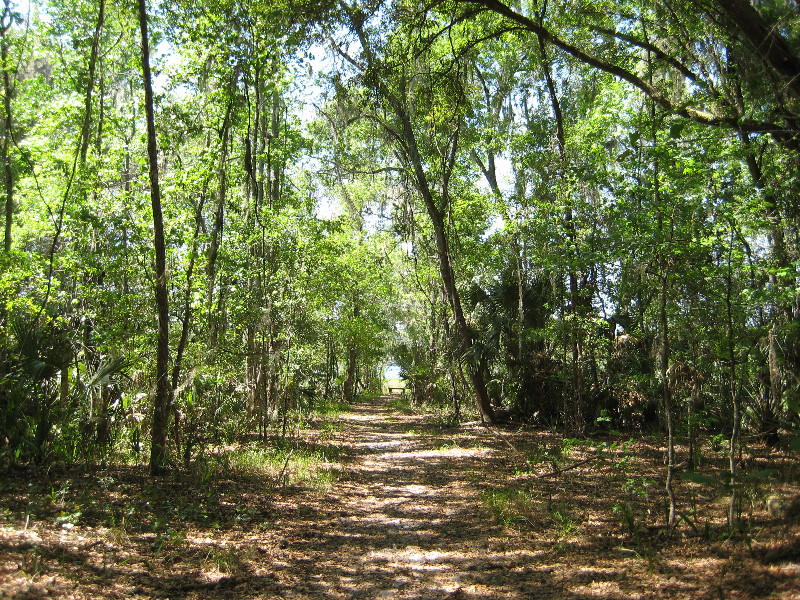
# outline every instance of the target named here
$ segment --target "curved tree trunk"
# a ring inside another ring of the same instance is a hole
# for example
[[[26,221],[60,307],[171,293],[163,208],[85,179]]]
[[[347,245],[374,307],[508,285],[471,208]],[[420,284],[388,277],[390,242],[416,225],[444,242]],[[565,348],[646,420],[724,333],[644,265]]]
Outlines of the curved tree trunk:
[[[479,360],[475,353],[476,347],[472,333],[465,319],[456,283],[444,218],[449,201],[447,187],[448,180],[454,166],[455,153],[458,141],[458,126],[452,135],[445,170],[442,174],[442,207],[437,204],[426,172],[405,98],[398,97],[381,77],[371,45],[363,29],[363,16],[351,15],[352,24],[358,36],[367,59],[367,69],[374,73],[377,91],[388,104],[401,128],[400,132],[392,130],[401,147],[401,157],[414,174],[413,180],[417,191],[422,198],[433,227],[440,272],[446,294],[452,310],[458,345],[463,356],[467,356],[469,373],[474,393],[476,405],[483,422],[494,424],[495,419]]]
[[[427,179],[423,179],[418,187],[425,201],[426,207],[434,229],[440,272],[448,299],[452,309],[457,337],[462,354],[472,358],[468,367],[469,374],[475,396],[476,406],[484,422],[493,423],[495,419],[485,382],[477,360],[472,356],[475,350],[474,339],[465,318],[461,304],[459,293],[455,283],[455,278],[449,246],[449,241],[446,234],[443,216],[436,205],[428,185]],[[417,160],[414,166],[418,173],[423,170],[417,154]]]

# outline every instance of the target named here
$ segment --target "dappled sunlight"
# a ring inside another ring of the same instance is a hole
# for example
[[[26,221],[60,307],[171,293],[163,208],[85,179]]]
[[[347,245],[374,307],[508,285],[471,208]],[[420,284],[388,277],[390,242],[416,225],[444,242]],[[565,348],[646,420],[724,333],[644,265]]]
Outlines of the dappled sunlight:
[[[29,597],[124,598],[178,597],[194,600],[270,599],[347,600],[352,598],[414,600],[604,598],[608,600],[717,598],[722,587],[729,598],[735,589],[761,590],[763,596],[791,599],[798,571],[794,563],[765,565],[752,558],[761,540],[754,540],[750,555],[739,553],[725,539],[702,541],[685,526],[672,533],[659,525],[663,488],[658,482],[661,454],[657,445],[640,441],[626,451],[610,450],[600,458],[590,441],[563,440],[551,432],[497,432],[475,424],[444,430],[422,416],[394,414],[383,400],[355,406],[322,440],[314,430],[281,455],[228,448],[228,455],[242,457],[240,462],[220,461],[209,482],[192,476],[150,480],[132,468],[107,474],[109,484],[98,501],[70,499],[52,491],[60,510],[74,515],[74,528],[41,521],[18,528],[0,526],[0,590],[8,589],[3,580],[11,581]],[[301,477],[305,456],[336,469],[338,476],[323,487]],[[264,475],[287,464],[283,482]],[[6,496],[9,505],[25,508],[24,497]],[[53,564],[73,579],[48,575]],[[795,529],[785,527],[781,536],[790,544]],[[87,494],[98,493],[86,473]],[[637,478],[628,475],[635,460]],[[647,492],[648,502],[636,499]],[[576,468],[557,470],[580,462]]]

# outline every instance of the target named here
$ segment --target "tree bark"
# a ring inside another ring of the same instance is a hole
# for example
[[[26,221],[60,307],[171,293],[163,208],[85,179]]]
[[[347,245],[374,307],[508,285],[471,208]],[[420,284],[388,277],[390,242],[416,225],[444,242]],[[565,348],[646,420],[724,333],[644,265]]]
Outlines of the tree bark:
[[[783,81],[786,89],[796,99],[800,99],[800,56],[794,52],[787,41],[780,33],[780,28],[775,24],[768,24],[748,0],[717,0],[716,4],[728,19],[733,28],[733,33],[741,35],[751,44],[757,54],[778,74]]]
[[[216,263],[221,239],[223,234],[225,205],[227,194],[227,165],[230,125],[233,100],[229,99],[221,131],[221,147],[218,165],[218,180],[217,201],[214,214],[214,220],[207,257],[206,273],[207,277],[207,309],[209,332],[209,348],[213,350],[217,342],[217,323],[213,310],[214,290],[216,283]],[[232,94],[238,77],[234,75],[228,92]]]
[[[357,348],[355,340],[351,340],[349,345],[347,367],[345,377],[343,384],[343,402],[353,402],[355,399],[355,386],[357,363]],[[358,297],[354,297],[353,318],[358,319],[360,315],[360,307]]]
[[[572,317],[571,339],[570,343],[573,368],[572,376],[573,396],[573,404],[569,414],[564,415],[566,430],[573,434],[582,434],[584,429],[583,416],[583,399],[582,344],[583,334],[579,320],[580,290],[578,274],[574,266],[568,272],[570,305],[569,313]],[[538,35],[539,46],[543,68],[556,126],[556,136],[558,144],[559,158],[563,169],[567,169],[566,141],[563,115],[557,93],[546,51],[545,41],[542,35]],[[577,240],[572,207],[567,203],[564,216],[564,227],[567,233],[567,237],[572,247],[573,264],[578,261]]]
[[[475,396],[476,405],[483,421],[494,424],[495,418],[483,376],[476,358],[471,356],[476,350],[472,333],[465,319],[460,300],[460,296],[455,283],[455,279],[448,239],[446,234],[443,216],[436,205],[428,185],[427,179],[419,180],[420,173],[424,178],[421,163],[417,154],[415,169],[418,165],[418,189],[425,200],[426,208],[433,225],[439,261],[440,272],[453,314],[458,339],[462,354],[472,358],[468,369]]]
[[[80,153],[80,163],[82,167],[85,166],[88,152],[89,142],[89,131],[91,126],[92,104],[92,98],[94,89],[97,63],[99,54],[100,38],[105,18],[105,0],[99,0],[98,18],[93,37],[89,66],[89,75],[85,103],[84,121],[82,127]]]
[[[665,485],[669,503],[668,511],[668,522],[670,526],[674,525],[676,516],[676,503],[673,485],[673,479],[675,468],[674,433],[674,425],[671,390],[667,380],[668,365],[670,354],[667,311],[667,298],[669,290],[669,267],[667,266],[662,274],[659,314],[659,319],[662,339],[660,355],[661,367],[661,375],[663,387],[663,399],[667,430],[667,469]]]
[[[3,117],[4,131],[2,146],[2,160],[4,172],[4,179],[6,196],[5,205],[4,250],[7,254],[11,250],[14,203],[14,175],[12,165],[11,155],[13,128],[13,116],[11,102],[13,90],[10,72],[9,57],[9,48],[10,42],[8,35],[12,22],[10,0],[5,0],[5,5],[0,23],[0,52],[2,61],[3,77],[3,89],[4,93],[3,104],[4,113]]]
[[[741,402],[737,387],[737,370],[736,349],[733,316],[733,267],[732,258],[735,235],[732,228],[727,264],[727,271],[725,279],[726,287],[725,304],[726,310],[727,339],[729,359],[729,388],[732,406],[732,425],[729,454],[730,484],[730,501],[728,513],[728,523],[731,527],[736,523],[738,516],[737,506],[738,502],[738,471],[737,454],[739,447],[741,424]]]
[[[138,0],[138,12],[141,37],[141,60],[144,86],[147,129],[147,145],[151,202],[153,215],[155,266],[155,294],[158,328],[156,367],[156,390],[153,407],[149,469],[152,476],[163,474],[166,470],[167,433],[171,404],[171,388],[169,376],[169,325],[165,243],[159,179],[158,155],[155,125],[153,92],[149,57],[150,53],[148,32],[146,0]]]

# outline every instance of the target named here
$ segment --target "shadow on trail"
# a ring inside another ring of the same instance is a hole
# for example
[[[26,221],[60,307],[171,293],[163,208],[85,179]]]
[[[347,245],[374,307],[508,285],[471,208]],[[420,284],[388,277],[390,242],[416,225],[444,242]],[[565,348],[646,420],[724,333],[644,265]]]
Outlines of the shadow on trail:
[[[508,491],[519,465],[508,455],[509,442],[487,429],[465,425],[443,431],[419,416],[398,414],[385,398],[352,407],[334,428],[308,434],[293,447],[326,449],[341,468],[339,480],[327,487],[277,486],[269,476],[236,477],[236,472],[203,485],[184,473],[152,481],[142,467],[105,470],[101,476],[76,472],[56,486],[35,483],[22,476],[0,481],[0,597],[20,598],[63,597],[106,599],[184,598],[196,600],[393,598],[397,600],[571,598],[712,600],[722,596],[796,598],[796,569],[747,562],[728,545],[705,542],[698,537],[662,539],[657,532],[641,531],[642,539],[635,553],[614,515],[614,504],[625,498],[618,488],[627,480],[611,464],[569,472],[569,476],[551,479],[543,465],[538,476],[525,475],[534,507],[505,529],[495,524],[489,499]],[[531,434],[532,448],[561,447],[559,438],[540,432]],[[75,528],[59,525],[62,514],[73,515]],[[15,522],[3,522],[13,513],[31,516]],[[650,462],[657,465],[660,455],[655,447]],[[520,448],[525,434],[512,438]]]
[[[482,441],[479,433],[454,445],[451,436],[432,431],[420,417],[392,414],[383,397],[374,403],[355,406],[353,412],[342,416],[344,425],[338,439],[346,469],[341,481],[325,498],[311,501],[304,510],[284,517],[287,550],[276,565],[282,581],[314,565],[308,576],[281,592],[286,598],[514,598],[559,596],[563,588],[551,578],[553,567],[541,563],[542,551],[506,551],[502,529],[492,524],[487,511],[482,508],[478,487],[470,482],[501,466],[503,458]]]

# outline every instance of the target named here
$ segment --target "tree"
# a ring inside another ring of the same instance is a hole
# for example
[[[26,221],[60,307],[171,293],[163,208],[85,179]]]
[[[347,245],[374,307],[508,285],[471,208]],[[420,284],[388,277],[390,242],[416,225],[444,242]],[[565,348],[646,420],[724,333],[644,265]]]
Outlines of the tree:
[[[153,223],[155,266],[155,294],[158,330],[156,361],[156,388],[153,407],[150,471],[151,475],[162,475],[166,468],[167,433],[172,397],[172,390],[169,377],[169,320],[166,263],[166,252],[159,180],[159,169],[151,69],[146,0],[139,0],[138,5],[139,26],[141,34],[141,63],[144,87],[147,134],[147,150]]]
[[[430,97],[428,101],[445,100],[443,105],[416,106],[424,96],[418,99],[413,97],[405,75],[395,82],[388,78],[391,68],[381,62],[365,27],[367,16],[358,9],[346,8],[351,27],[358,37],[363,53],[363,65],[351,59],[351,63],[365,75],[388,108],[391,121],[381,123],[398,146],[399,158],[409,173],[409,177],[422,199],[433,228],[441,278],[452,311],[460,353],[467,358],[476,405],[482,418],[491,424],[494,420],[493,411],[486,388],[483,369],[476,351],[474,336],[465,319],[456,280],[445,220],[450,203],[449,184],[454,170],[459,141],[463,92],[457,60],[438,73],[449,97]],[[435,113],[442,110],[444,122],[434,122],[434,127],[441,127],[445,132],[440,140],[431,139],[426,144],[437,148],[437,155],[423,157],[417,129],[412,121],[412,115],[427,110]],[[431,161],[430,166],[438,180],[438,189],[434,190],[431,179],[432,174],[426,171],[426,159]]]
[[[0,19],[0,58],[3,75],[3,137],[0,155],[4,170],[5,205],[4,251],[8,253],[11,249],[11,242],[14,205],[14,169],[12,163],[12,147],[14,143],[14,124],[12,106],[12,100],[14,93],[14,67],[11,63],[12,40],[11,42],[12,27],[15,23],[15,16],[12,10],[11,0],[5,0],[2,15]]]

